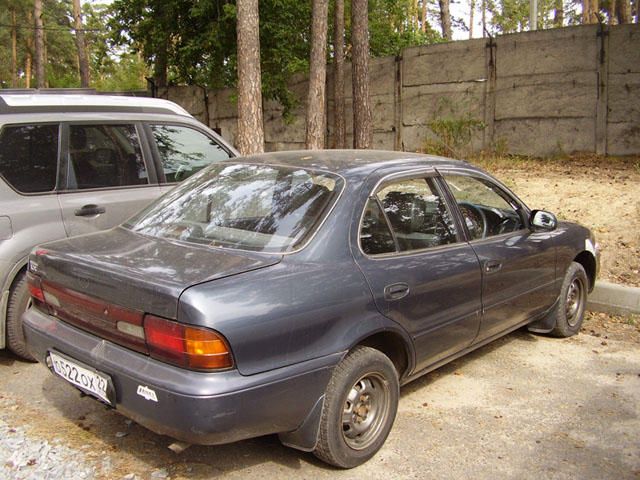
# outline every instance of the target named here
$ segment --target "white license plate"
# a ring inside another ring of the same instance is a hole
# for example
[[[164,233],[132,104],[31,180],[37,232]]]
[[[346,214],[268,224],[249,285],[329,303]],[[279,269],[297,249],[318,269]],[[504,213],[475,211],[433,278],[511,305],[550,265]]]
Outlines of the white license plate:
[[[81,365],[65,356],[53,352],[49,352],[49,356],[54,373],[58,375],[83,391],[94,396],[112,406],[112,402],[108,394],[109,390],[110,378],[106,375],[89,368]]]

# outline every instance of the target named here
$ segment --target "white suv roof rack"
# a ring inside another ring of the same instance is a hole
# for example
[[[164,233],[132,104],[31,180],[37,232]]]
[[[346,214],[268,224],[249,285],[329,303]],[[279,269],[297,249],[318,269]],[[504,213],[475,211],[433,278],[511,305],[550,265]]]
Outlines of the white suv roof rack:
[[[6,94],[0,91],[0,113],[14,113],[44,111],[81,111],[86,106],[88,111],[95,111],[97,106],[100,110],[127,111],[143,111],[148,110],[152,111],[165,110],[172,113],[185,116],[191,116],[184,108],[170,101],[156,98],[89,94],[63,93],[44,93],[28,91],[24,93],[10,93]]]

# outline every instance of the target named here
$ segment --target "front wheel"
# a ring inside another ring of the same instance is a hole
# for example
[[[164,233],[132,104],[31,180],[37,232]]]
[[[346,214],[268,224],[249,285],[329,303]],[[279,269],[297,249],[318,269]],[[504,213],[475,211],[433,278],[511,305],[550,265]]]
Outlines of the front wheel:
[[[399,385],[398,374],[393,364],[387,356],[374,348],[357,346],[336,367],[325,393],[325,399],[320,423],[319,440],[314,453],[318,458],[337,467],[350,468],[360,465],[372,457],[383,445],[393,424],[397,411],[399,395]]]
[[[555,317],[555,327],[550,333],[557,337],[569,337],[578,333],[581,327],[583,321],[586,304],[588,288],[588,279],[584,268],[578,262],[572,262],[565,275],[558,303],[553,314]]]

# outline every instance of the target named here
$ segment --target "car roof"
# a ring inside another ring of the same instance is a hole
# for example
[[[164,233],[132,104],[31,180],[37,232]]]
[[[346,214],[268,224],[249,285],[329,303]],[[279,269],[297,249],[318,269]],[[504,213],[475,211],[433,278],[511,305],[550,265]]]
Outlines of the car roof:
[[[173,114],[192,117],[184,108],[170,101],[156,98],[107,95],[95,95],[63,93],[59,94],[37,93],[26,91],[26,93],[0,93],[0,113],[4,114],[84,112],[121,112],[144,113],[156,113]]]
[[[367,175],[377,170],[403,166],[412,167],[420,167],[457,166],[472,167],[467,162],[433,155],[429,155],[410,152],[374,150],[300,150],[298,151],[282,151],[236,158],[230,161],[241,163],[254,163],[278,165],[323,170],[339,174],[347,177],[353,175]]]

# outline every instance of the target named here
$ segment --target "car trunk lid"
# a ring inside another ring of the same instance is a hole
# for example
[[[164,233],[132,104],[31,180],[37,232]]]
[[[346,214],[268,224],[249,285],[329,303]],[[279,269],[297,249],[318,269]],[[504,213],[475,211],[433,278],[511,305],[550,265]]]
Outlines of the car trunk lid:
[[[118,227],[107,232],[82,236],[47,244],[31,259],[32,267],[42,279],[45,290],[63,289],[62,295],[68,294],[60,308],[64,308],[64,302],[72,308],[74,317],[99,314],[108,305],[123,307],[129,310],[144,313],[149,313],[169,319],[176,319],[179,296],[186,288],[201,283],[275,265],[281,260],[282,255],[262,255],[248,252],[194,245],[140,235],[122,227]]]

